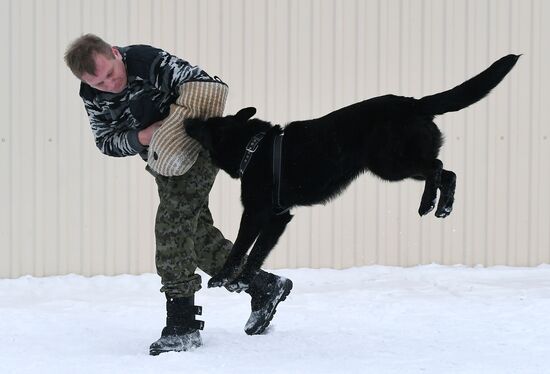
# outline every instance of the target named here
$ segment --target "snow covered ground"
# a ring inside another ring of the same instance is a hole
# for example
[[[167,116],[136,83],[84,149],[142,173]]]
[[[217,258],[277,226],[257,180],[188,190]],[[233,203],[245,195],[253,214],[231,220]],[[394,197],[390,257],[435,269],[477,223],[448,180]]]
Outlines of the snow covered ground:
[[[550,265],[533,268],[472,268],[429,265],[405,269],[377,266],[340,270],[279,270],[274,272],[294,279],[294,289],[287,301],[281,304],[267,335],[249,337],[242,331],[249,312],[249,295],[231,294],[221,289],[203,289],[197,296],[197,304],[203,306],[206,326],[202,333],[204,346],[191,352],[165,354],[155,357],[148,356],[148,345],[158,338],[164,323],[164,298],[158,291],[160,279],[155,275],[103,277],[87,278],[73,275],[43,278],[25,277],[13,280],[0,280],[0,373],[349,373],[550,373]]]

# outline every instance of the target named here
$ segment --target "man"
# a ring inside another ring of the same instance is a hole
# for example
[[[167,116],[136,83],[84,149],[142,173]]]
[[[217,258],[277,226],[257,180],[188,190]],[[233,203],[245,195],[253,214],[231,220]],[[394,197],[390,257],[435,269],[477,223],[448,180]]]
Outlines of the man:
[[[81,80],[80,91],[90,122],[95,141],[100,151],[109,156],[122,157],[138,154],[146,161],[148,146],[155,131],[159,128],[179,94],[180,85],[192,81],[219,82],[201,69],[160,49],[144,45],[113,47],[95,35],[87,34],[70,43],[65,54],[65,61],[75,76]],[[201,278],[195,273],[197,266],[212,276],[221,268],[233,245],[214,226],[208,206],[208,196],[218,170],[211,163],[207,152],[202,150],[193,166],[183,176],[171,177],[161,176],[147,168],[155,177],[160,200],[155,223],[156,245],[156,265],[166,297],[167,321],[160,338],[150,346],[150,355],[171,351],[184,351],[202,344],[199,331],[203,326],[202,321],[195,320],[195,315],[200,314],[201,308],[194,305],[194,295],[201,287]],[[251,295],[252,313],[244,329],[249,334],[260,334],[266,329],[274,314],[278,303],[286,298],[292,287],[292,281],[260,270],[246,291]]]

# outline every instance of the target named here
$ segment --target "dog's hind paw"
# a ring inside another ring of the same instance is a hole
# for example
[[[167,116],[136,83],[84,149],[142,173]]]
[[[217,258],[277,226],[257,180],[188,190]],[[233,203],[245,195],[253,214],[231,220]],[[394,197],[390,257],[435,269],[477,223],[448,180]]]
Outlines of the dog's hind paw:
[[[418,210],[419,215],[422,216],[423,216],[429,213],[434,209],[435,205],[435,200],[430,203],[425,204],[427,203],[422,202]]]
[[[444,206],[446,207],[438,208],[435,214],[436,217],[440,218],[444,218],[448,216],[449,216],[452,211],[452,206]]]

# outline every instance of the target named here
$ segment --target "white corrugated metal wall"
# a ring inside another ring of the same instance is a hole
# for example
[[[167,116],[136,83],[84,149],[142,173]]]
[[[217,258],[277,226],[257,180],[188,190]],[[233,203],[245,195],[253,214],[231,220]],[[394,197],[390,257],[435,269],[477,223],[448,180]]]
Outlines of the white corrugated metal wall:
[[[0,277],[78,273],[83,275],[154,272],[153,224],[157,201],[154,180],[143,170],[144,162],[136,158],[114,159],[101,155],[95,148],[78,91],[78,83],[61,60],[67,44],[82,33],[94,32],[116,45],[143,43],[156,45],[205,68],[231,85],[227,112],[234,112],[243,106],[256,105],[259,117],[278,123],[322,115],[334,109],[378,94],[392,93],[418,97],[452,87],[488,66],[494,60],[510,52],[524,54],[517,66],[489,98],[462,112],[445,115],[437,120],[447,139],[441,158],[458,176],[455,210],[448,219],[419,218],[416,212],[423,186],[420,182],[384,183],[368,175],[359,179],[344,195],[328,206],[295,210],[296,216],[268,262],[268,267],[345,267],[369,264],[413,265],[421,263],[534,265],[550,261],[550,73],[550,1],[540,0],[392,0],[348,1],[326,0],[161,0],[0,0],[0,42],[3,47],[0,67],[6,78],[0,89],[3,118],[0,136]],[[228,238],[235,238],[240,216],[239,183],[220,173],[210,200],[215,220]]]

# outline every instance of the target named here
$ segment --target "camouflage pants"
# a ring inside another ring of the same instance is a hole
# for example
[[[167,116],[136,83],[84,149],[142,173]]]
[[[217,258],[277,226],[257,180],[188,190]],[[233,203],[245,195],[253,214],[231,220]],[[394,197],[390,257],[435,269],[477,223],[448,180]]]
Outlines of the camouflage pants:
[[[156,263],[157,271],[161,278],[162,286],[161,291],[172,297],[184,297],[192,295],[201,288],[201,276],[195,273],[197,267],[211,276],[218,272],[223,265],[231,249],[232,245],[213,224],[213,220],[208,206],[209,194],[215,179],[218,169],[212,164],[206,151],[202,150],[194,166],[182,176],[174,177],[155,176],[160,200],[156,218],[155,230],[156,240]]]

